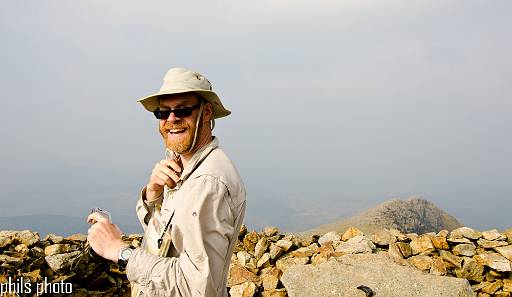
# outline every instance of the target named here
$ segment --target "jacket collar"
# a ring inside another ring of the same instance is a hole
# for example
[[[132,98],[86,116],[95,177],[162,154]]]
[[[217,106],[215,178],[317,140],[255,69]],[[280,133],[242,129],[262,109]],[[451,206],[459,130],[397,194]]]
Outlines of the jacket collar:
[[[209,153],[215,149],[219,146],[219,140],[217,136],[212,136],[212,141],[195,152],[191,158],[187,163],[186,167],[184,168],[177,185],[181,186],[182,181],[183,183],[190,175],[200,164],[209,154]]]

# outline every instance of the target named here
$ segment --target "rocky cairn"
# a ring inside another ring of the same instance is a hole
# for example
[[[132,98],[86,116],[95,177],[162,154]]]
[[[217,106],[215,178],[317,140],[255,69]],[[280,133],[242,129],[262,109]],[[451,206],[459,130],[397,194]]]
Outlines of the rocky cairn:
[[[450,232],[445,230],[435,233],[416,234],[412,233],[405,234],[395,229],[384,229],[372,235],[366,235],[357,228],[350,228],[342,234],[333,231],[320,235],[301,237],[291,234],[282,234],[276,227],[267,227],[261,232],[249,231],[243,225],[231,261],[227,287],[230,296],[242,297],[261,296],[265,297],[306,296],[307,287],[314,288],[315,296],[372,296],[368,290],[375,292],[375,296],[395,296],[390,292],[391,284],[374,283],[376,278],[383,277],[383,281],[399,278],[399,272],[411,277],[397,280],[395,286],[402,288],[399,281],[412,282],[415,276],[429,278],[428,284],[439,284],[439,295],[446,296],[512,296],[512,228],[502,233],[495,230],[481,232],[463,226]],[[0,283],[21,278],[35,285],[44,281],[51,283],[65,282],[72,283],[73,292],[64,296],[130,296],[129,281],[116,264],[92,256],[83,250],[86,246],[86,235],[77,234],[66,237],[50,234],[42,239],[34,231],[0,231]],[[371,270],[380,264],[398,273],[381,276],[363,274],[356,280],[367,287],[344,289],[339,284],[352,284],[346,275],[340,275],[345,271],[351,270],[350,275],[360,273],[355,270],[359,265],[363,270]],[[122,238],[128,243],[139,247],[141,240],[141,235],[133,234]],[[461,287],[454,295],[443,292],[442,283],[451,288]],[[436,290],[436,285],[429,285],[428,290]],[[421,287],[421,283],[414,283],[415,290]],[[396,296],[402,296],[403,292],[398,291]]]

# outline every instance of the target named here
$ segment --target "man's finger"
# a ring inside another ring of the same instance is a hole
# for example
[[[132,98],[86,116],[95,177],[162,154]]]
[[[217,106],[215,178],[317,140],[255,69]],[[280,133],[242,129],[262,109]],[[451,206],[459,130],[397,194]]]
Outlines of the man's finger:
[[[172,160],[162,160],[160,163],[160,164],[169,168],[169,167],[176,172],[181,172],[182,170],[182,169],[176,161]]]

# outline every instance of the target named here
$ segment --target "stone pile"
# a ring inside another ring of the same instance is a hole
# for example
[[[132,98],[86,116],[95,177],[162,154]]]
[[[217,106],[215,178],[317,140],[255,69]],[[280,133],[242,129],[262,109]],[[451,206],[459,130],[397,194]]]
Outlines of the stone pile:
[[[253,296],[274,297],[288,296],[288,292],[282,281],[283,274],[293,265],[306,265],[316,267],[329,261],[341,261],[344,255],[357,254],[381,254],[392,259],[398,264],[419,269],[429,275],[449,276],[467,279],[477,296],[512,296],[512,228],[502,233],[495,230],[481,232],[465,227],[456,229],[451,232],[444,230],[437,233],[416,234],[412,233],[406,234],[394,229],[386,229],[372,235],[367,235],[355,228],[350,228],[342,234],[335,232],[301,238],[291,234],[282,234],[276,227],[267,227],[261,232],[249,231],[243,225],[231,261],[227,289],[232,297],[249,297]],[[41,240],[36,232],[26,231],[0,231],[0,283],[5,283],[7,278],[16,279],[22,278],[34,284],[46,281],[55,283],[63,281],[73,283],[73,296],[129,296],[130,288],[125,275],[115,264],[92,256],[86,251],[86,235],[76,234],[65,238],[51,233]],[[138,247],[141,241],[141,235],[133,234],[124,237],[124,241]]]
[[[12,283],[10,293],[4,296],[35,296],[44,289],[49,296],[130,296],[130,291],[126,277],[116,264],[89,253],[86,242],[86,236],[82,234],[76,234],[66,237],[50,234],[41,239],[38,233],[27,230],[22,231],[0,231],[0,283],[6,284]],[[123,240],[136,246],[141,242],[141,235],[135,234],[123,237]],[[72,294],[63,292],[64,286],[53,285],[60,283],[72,283]],[[21,284],[30,284],[30,289],[24,288]],[[7,284],[2,288],[4,293],[8,291]],[[13,291],[17,293],[30,292],[32,294],[14,294]]]
[[[315,235],[300,239],[292,235],[282,235],[273,227],[267,227],[260,233],[241,230],[241,239],[233,255],[228,283],[231,296],[241,297],[256,296],[287,296],[286,288],[281,282],[281,276],[291,266],[296,264],[317,266],[332,259],[341,260],[344,255],[351,254],[385,253],[399,264],[414,267],[429,274],[467,279],[477,296],[512,296],[512,229],[502,233],[495,230],[480,232],[463,226],[450,232],[445,230],[435,233],[428,233],[420,235],[413,233],[406,234],[394,229],[386,229],[369,236],[365,235],[357,228],[349,228],[345,233],[329,232],[321,236]]]

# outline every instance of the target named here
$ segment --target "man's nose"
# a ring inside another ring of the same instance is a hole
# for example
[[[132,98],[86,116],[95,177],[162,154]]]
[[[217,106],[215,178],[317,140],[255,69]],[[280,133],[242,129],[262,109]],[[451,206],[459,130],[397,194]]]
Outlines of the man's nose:
[[[169,115],[169,117],[167,119],[168,122],[173,122],[178,120],[181,118],[175,117],[177,116],[173,113],[175,112],[171,112]]]

